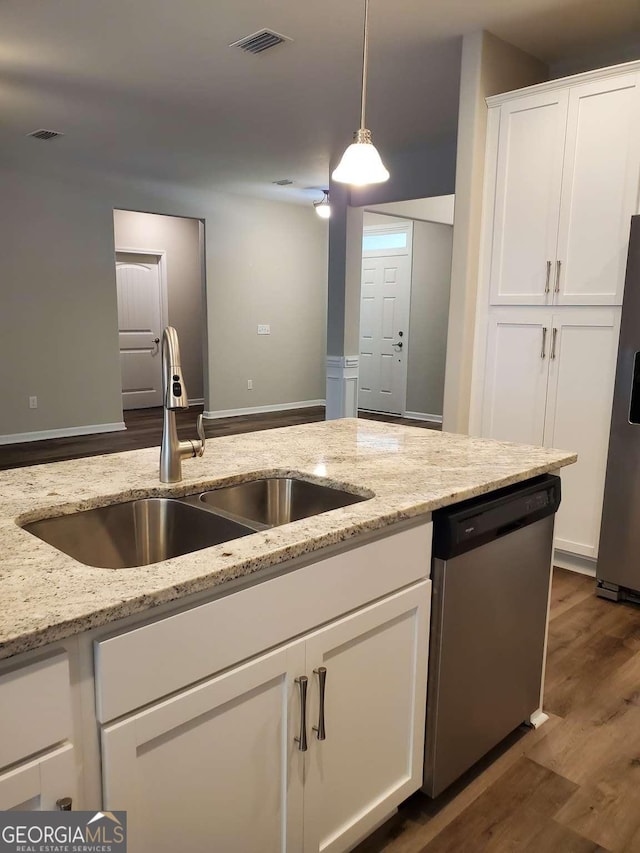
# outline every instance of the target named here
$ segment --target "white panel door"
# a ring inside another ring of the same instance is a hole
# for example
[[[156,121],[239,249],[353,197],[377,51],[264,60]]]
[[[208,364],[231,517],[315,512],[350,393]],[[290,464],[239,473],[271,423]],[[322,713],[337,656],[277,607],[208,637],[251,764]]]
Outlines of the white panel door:
[[[145,408],[162,405],[161,355],[160,344],[163,327],[162,292],[158,257],[130,255],[118,253],[116,261],[120,358],[122,379],[123,409]]]
[[[102,730],[104,808],[128,810],[129,853],[199,853],[213,850],[228,853],[282,853],[302,849],[302,795],[304,754],[293,740],[300,727],[300,703],[294,679],[304,672],[304,642],[298,642],[249,662]]]
[[[428,640],[431,582],[425,581],[341,620],[309,637],[306,644],[307,673],[310,681],[310,725],[318,727],[319,718],[319,682],[315,669],[326,667],[325,717],[326,739],[318,741],[316,732],[311,729],[304,800],[304,853],[347,851],[422,784],[424,742]]]
[[[487,357],[483,398],[482,433],[484,437],[533,445],[543,445],[552,317],[551,311],[524,310],[498,311],[491,312],[488,322]]]
[[[631,215],[636,211],[640,162],[640,87],[635,72],[578,86],[570,89],[566,152],[564,166],[557,267],[554,284],[558,304],[621,304],[622,300]]]
[[[73,746],[68,744],[30,761],[26,762],[0,774],[0,811],[16,810],[23,811],[55,810],[57,800],[70,796],[75,804],[76,792],[76,773]]]
[[[406,353],[408,341],[408,329],[411,265],[410,255],[393,255],[380,257],[363,257],[362,266],[358,408],[401,415],[404,409],[406,385]]]
[[[546,305],[551,300],[551,277],[556,256],[563,156],[568,96],[565,90],[527,96],[501,106],[490,279],[492,304]]]
[[[562,470],[562,502],[556,519],[555,547],[587,557],[597,556],[603,498],[619,332],[620,312],[619,308],[597,309],[582,308],[554,315],[550,359],[550,371],[545,438],[545,445],[578,452],[578,462]]]

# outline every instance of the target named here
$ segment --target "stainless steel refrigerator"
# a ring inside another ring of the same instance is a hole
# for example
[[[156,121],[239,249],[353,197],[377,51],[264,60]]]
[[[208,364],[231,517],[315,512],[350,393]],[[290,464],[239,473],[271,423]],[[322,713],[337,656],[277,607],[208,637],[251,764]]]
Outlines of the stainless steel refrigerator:
[[[632,220],[615,385],[597,573],[599,595],[615,600],[626,599],[640,601],[640,216],[633,216]]]

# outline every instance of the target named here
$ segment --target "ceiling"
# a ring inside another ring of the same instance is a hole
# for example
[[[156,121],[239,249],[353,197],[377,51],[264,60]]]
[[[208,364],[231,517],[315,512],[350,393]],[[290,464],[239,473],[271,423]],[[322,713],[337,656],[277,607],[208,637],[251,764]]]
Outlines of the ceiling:
[[[345,146],[358,122],[363,0],[86,0],[4,0],[0,5],[0,159],[23,166],[54,163],[121,175],[282,198],[300,197],[296,190],[327,185],[330,154]],[[640,0],[370,0],[370,67],[368,124],[381,151],[454,138],[457,120],[461,35],[483,28],[551,64],[591,55],[640,38]],[[257,57],[227,46],[232,42],[265,26],[294,39]],[[24,136],[38,127],[64,131],[65,137],[45,143]],[[292,178],[293,188],[274,187],[273,180]]]

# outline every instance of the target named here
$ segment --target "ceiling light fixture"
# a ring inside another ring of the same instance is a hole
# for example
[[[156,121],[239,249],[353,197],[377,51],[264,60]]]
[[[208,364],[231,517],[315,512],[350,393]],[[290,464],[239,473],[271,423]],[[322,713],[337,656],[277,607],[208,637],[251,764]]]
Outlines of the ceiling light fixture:
[[[331,209],[329,199],[329,194],[328,190],[323,190],[324,194],[322,199],[318,201],[314,201],[313,203],[315,210],[319,217],[326,219],[330,218],[331,214]]]
[[[347,147],[340,162],[332,174],[333,179],[338,182],[346,183],[356,186],[363,186],[388,180],[390,174],[383,164],[379,154],[372,142],[371,133],[365,126],[366,93],[368,54],[368,12],[369,0],[365,0],[362,75],[361,107],[360,128],[354,134],[354,142]]]

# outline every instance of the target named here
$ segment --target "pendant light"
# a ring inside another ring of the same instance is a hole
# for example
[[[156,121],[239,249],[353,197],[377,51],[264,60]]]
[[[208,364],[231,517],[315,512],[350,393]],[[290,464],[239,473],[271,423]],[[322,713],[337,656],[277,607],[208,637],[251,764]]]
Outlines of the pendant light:
[[[375,183],[381,183],[389,179],[389,173],[383,164],[379,154],[372,142],[371,133],[365,126],[366,93],[368,54],[368,12],[369,0],[365,0],[362,75],[361,108],[360,127],[354,134],[354,141],[345,151],[340,162],[332,174],[333,180],[355,186],[364,186]]]
[[[329,199],[329,195],[328,190],[323,190],[324,195],[322,199],[318,201],[313,202],[315,210],[319,217],[326,219],[330,218],[331,214],[331,209]]]

